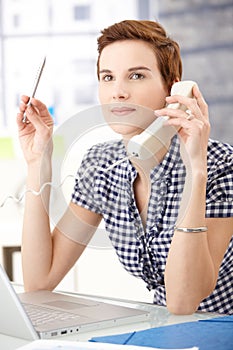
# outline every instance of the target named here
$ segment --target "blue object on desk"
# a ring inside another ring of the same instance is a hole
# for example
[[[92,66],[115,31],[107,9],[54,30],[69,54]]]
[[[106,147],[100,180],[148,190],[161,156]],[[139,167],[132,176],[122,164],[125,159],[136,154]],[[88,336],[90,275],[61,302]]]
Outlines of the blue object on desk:
[[[169,349],[180,348],[199,347],[200,350],[233,350],[233,316],[228,316],[224,317],[221,317],[193,322],[183,323],[148,329],[141,331],[123,334],[101,337],[92,338],[91,341],[98,342],[144,346],[151,347],[160,347]]]
[[[232,328],[233,326],[233,315],[229,316],[223,316],[210,319],[207,319],[199,320],[199,322],[231,322],[232,324]]]

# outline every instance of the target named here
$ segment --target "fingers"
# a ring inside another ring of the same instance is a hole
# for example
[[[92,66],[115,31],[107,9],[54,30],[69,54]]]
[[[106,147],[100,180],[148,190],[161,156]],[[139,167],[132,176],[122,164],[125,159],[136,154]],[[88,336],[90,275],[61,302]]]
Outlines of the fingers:
[[[174,118],[180,118],[187,119],[188,115],[186,112],[186,111],[180,109],[166,108],[162,108],[164,109],[156,110],[155,109],[154,113],[157,117],[162,116],[167,116],[173,119]],[[190,113],[192,113],[191,111],[190,109]]]
[[[169,104],[177,103],[177,102],[181,105],[180,109],[167,108],[165,109],[168,114],[166,115],[170,116],[187,118],[186,110],[190,111],[190,112],[194,117],[199,119],[203,119],[202,113],[199,107],[195,98],[191,98],[178,95],[174,95],[166,99]],[[170,112],[170,109],[172,109],[176,112]],[[179,111],[182,110],[182,112]]]
[[[21,98],[21,102],[19,108],[19,112],[17,115],[17,123],[20,129],[22,129],[27,126],[29,122],[30,123],[38,130],[41,128],[54,126],[53,125],[53,120],[47,109],[46,105],[39,100],[32,98],[30,99],[28,96],[24,95]],[[23,122],[24,115],[26,115],[27,123]],[[31,102],[28,104],[29,100]]]
[[[28,96],[24,95],[22,97],[21,95],[21,100],[20,102],[19,109],[21,113],[24,113],[27,107],[27,105],[29,101],[30,98]]]
[[[190,109],[186,109],[185,113],[187,114],[186,119],[189,120],[193,120],[191,119],[195,118],[191,110],[190,112]]]
[[[180,134],[192,137],[200,137],[201,134],[205,135],[209,135],[210,130],[210,126],[208,114],[208,107],[197,85],[195,85],[193,89],[193,98],[185,96],[177,95],[170,96],[166,98],[167,103],[171,104],[175,103],[179,103],[183,108],[185,105],[186,109],[185,110],[169,108],[169,107],[160,110],[154,111],[156,116],[167,116],[170,118],[164,124],[176,127]]]
[[[45,114],[49,114],[47,109],[46,105],[39,100],[34,98],[33,99],[32,97],[31,102],[30,104],[37,109],[39,113],[43,115]]]
[[[25,123],[22,123],[23,117],[24,117],[24,113],[23,112],[19,112],[18,114],[17,112],[17,116],[16,121],[19,128],[19,129],[23,129],[25,125]]]
[[[37,108],[40,114],[41,113],[45,113],[47,112],[47,108],[45,104],[43,104],[40,100],[33,98],[31,98],[31,101],[29,97],[29,96],[23,95],[21,97],[21,102],[19,107],[20,111],[20,112],[24,113],[28,107],[29,99],[30,101],[30,105],[31,105]]]
[[[22,121],[24,118],[24,114],[26,110],[27,106],[28,103],[30,99],[29,96],[23,95],[22,94],[19,108],[19,113],[17,113],[17,119],[16,119],[19,130],[23,130],[26,125],[25,123],[22,123]]]
[[[194,97],[196,100],[199,107],[202,112],[203,115],[208,118],[208,106],[206,102],[197,85],[195,85],[193,89],[193,93]]]
[[[53,124],[52,118],[50,118],[50,115],[45,105],[41,102],[37,100],[34,106],[34,104],[31,104],[27,106],[26,113],[27,119],[31,122],[37,131],[41,132],[41,133],[50,128]],[[33,103],[36,101],[32,101],[32,103]]]
[[[21,98],[21,102],[24,102],[26,105],[29,101],[30,97],[26,95],[22,95]]]
[[[189,115],[188,119],[190,120],[196,118],[203,121],[208,123],[209,119],[208,114],[208,106],[203,97],[197,85],[194,85],[193,90],[193,98],[187,97],[188,96],[176,95],[168,96],[165,101],[169,104],[175,104],[179,103],[182,108],[180,109],[175,109],[167,107],[160,110],[154,111],[156,116],[164,116],[166,115],[170,117],[179,118],[187,118],[187,110]],[[180,110],[186,106],[186,112]]]

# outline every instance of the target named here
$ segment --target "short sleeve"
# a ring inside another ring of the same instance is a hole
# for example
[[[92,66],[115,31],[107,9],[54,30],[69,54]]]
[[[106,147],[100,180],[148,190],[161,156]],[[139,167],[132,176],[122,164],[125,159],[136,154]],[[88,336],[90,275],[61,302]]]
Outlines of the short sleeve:
[[[105,185],[107,175],[106,174],[106,169],[114,163],[120,159],[124,158],[126,154],[124,145],[121,140],[113,140],[94,145],[88,150],[84,156],[76,175],[74,188],[71,197],[72,202],[98,214],[103,214],[103,197],[106,193],[104,192],[108,191]],[[104,180],[103,188],[100,191],[100,185],[103,178]]]
[[[94,180],[97,172],[99,168],[97,155],[94,146],[86,153],[84,157],[78,170],[76,175],[74,188],[71,197],[71,201],[76,204],[84,208],[97,213],[100,213],[100,209],[95,201],[94,194]]]
[[[223,144],[221,155],[216,152],[215,155],[215,159],[209,169],[208,174],[208,178],[206,198],[206,217],[233,217],[233,152],[231,152],[231,147],[227,148]]]

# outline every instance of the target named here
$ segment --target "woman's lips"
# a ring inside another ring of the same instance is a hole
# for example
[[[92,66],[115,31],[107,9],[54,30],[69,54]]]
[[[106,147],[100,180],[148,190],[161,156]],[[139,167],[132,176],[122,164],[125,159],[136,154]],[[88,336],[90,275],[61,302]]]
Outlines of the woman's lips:
[[[136,111],[136,109],[131,107],[115,107],[111,109],[111,113],[117,116],[123,116],[128,115]]]

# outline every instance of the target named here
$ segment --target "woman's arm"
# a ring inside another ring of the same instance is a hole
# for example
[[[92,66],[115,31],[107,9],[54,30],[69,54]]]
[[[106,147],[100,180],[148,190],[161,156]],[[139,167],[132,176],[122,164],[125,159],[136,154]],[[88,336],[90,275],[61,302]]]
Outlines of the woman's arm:
[[[193,185],[193,191],[190,200],[190,204],[186,212],[185,218],[179,222],[179,227],[192,227],[207,226],[207,232],[194,233],[180,232],[175,230],[170,248],[166,265],[165,279],[167,306],[170,312],[177,314],[190,314],[196,311],[201,301],[209,295],[214,289],[217,281],[219,269],[224,255],[228,246],[233,233],[233,218],[215,218],[203,219],[204,210],[201,204],[206,202],[201,198],[203,193],[204,185],[202,188],[200,179]]]
[[[81,255],[94,233],[101,220],[100,215],[83,208],[73,203],[70,204],[62,218],[51,234],[49,228],[42,224],[48,222],[48,216],[44,213],[42,217],[37,218],[40,215],[41,203],[34,204],[35,213],[32,218],[36,220],[35,225],[25,223],[23,232],[22,249],[23,272],[25,289],[28,291],[42,289],[50,290],[54,289],[72,267]],[[27,204],[32,204],[29,200]]]
[[[40,195],[36,196],[29,191],[26,194],[22,241],[22,257],[24,282],[26,290],[48,289],[53,289],[61,280],[73,265],[84,249],[99,223],[101,219],[100,215],[91,212],[76,205],[71,203],[63,218],[51,234],[49,215],[50,188],[47,186]],[[17,117],[20,142],[28,168],[27,184],[27,188],[38,192],[43,184],[51,181],[52,130],[53,122],[51,117],[45,105],[38,100],[32,99],[32,106],[27,107],[26,104],[28,100],[28,96],[23,96],[20,108],[20,112]],[[25,109],[29,123],[21,123]]]
[[[166,264],[165,275],[165,281],[167,304],[168,308],[172,313],[181,314],[190,314],[196,311],[201,301],[211,293],[215,287],[218,275],[219,268],[233,232],[233,218],[223,219],[206,219],[206,194],[207,172],[207,148],[210,128],[208,114],[208,107],[196,85],[193,89],[194,98],[190,99],[177,96],[168,97],[166,101],[170,103],[177,102],[183,103],[191,111],[192,117],[190,120],[183,111],[164,109],[155,114],[168,115],[171,117],[167,123],[176,127],[180,127],[179,132],[181,143],[181,153],[186,169],[186,179],[182,199],[180,205],[179,216],[176,225],[177,227],[188,228],[207,227],[206,232],[182,232],[175,229]]]

